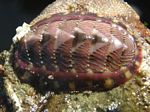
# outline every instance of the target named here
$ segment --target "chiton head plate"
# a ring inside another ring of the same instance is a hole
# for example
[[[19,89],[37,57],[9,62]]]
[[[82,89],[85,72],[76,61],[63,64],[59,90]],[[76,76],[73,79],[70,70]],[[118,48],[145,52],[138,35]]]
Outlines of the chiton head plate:
[[[72,89],[77,88],[82,88],[82,87],[95,89],[99,88],[108,89],[115,87],[125,82],[131,78],[137,71],[140,65],[142,57],[141,56],[141,48],[137,38],[129,32],[124,24],[119,23],[115,23],[112,19],[103,17],[99,17],[95,14],[87,13],[88,14],[74,13],[64,15],[62,14],[56,14],[50,17],[40,21],[33,25],[30,30],[20,41],[16,43],[14,51],[14,68],[23,71],[29,71],[34,78],[37,74],[46,76],[50,80],[62,80],[67,83],[67,86]],[[80,86],[79,82],[83,82]]]

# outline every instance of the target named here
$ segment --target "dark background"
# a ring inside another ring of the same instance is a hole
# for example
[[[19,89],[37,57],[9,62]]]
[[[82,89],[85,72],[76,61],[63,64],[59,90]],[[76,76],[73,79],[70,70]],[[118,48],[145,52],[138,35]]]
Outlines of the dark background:
[[[12,42],[12,38],[15,34],[15,29],[19,26],[24,22],[28,23],[40,13],[48,4],[56,0],[0,0],[0,52],[5,49],[9,49]],[[148,27],[150,27],[150,5],[149,0],[124,0],[127,2],[137,10],[141,17],[142,22],[148,24]]]

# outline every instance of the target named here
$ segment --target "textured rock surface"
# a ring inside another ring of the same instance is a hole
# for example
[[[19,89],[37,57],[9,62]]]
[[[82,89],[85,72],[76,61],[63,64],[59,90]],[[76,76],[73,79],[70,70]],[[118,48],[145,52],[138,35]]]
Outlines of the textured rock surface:
[[[121,0],[62,0],[58,0],[47,7],[37,18],[33,20],[29,26],[34,24],[38,21],[45,18],[49,17],[53,14],[63,12],[68,13],[72,11],[84,11],[96,13],[100,16],[103,17],[103,16],[112,18],[114,21],[118,21],[123,23],[127,25],[129,31],[139,38],[142,44],[143,53],[143,59],[142,64],[136,77],[133,78],[125,84],[118,87],[109,91],[101,92],[86,91],[80,92],[76,91],[70,92],[60,92],[56,93],[44,91],[42,89],[38,90],[34,88],[29,84],[21,83],[17,76],[12,67],[12,63],[13,45],[9,51],[5,51],[0,54],[0,63],[2,66],[0,69],[2,75],[0,74],[1,83],[0,88],[1,92],[0,97],[0,111],[4,112],[7,111],[22,112],[31,111],[36,112],[40,111],[59,112],[74,112],[72,111],[81,112],[140,112],[149,112],[150,110],[150,67],[150,46],[148,42],[150,35],[150,31],[146,28],[144,26],[139,20],[139,16],[135,12],[129,5]],[[17,35],[16,37],[17,39],[21,36]],[[29,27],[25,27],[24,32],[25,29]],[[28,75],[28,72],[25,74]]]

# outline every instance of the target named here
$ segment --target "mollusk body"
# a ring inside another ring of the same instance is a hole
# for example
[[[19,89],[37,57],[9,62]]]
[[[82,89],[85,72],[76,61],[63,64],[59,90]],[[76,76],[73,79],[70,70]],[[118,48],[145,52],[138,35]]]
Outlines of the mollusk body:
[[[61,13],[55,14],[48,18],[43,19],[32,26],[30,31],[15,44],[14,53],[14,68],[20,71],[26,72],[26,71],[30,72],[30,76],[24,80],[28,80],[32,77],[41,76],[47,77],[48,80],[53,81],[58,84],[57,88],[64,86],[68,86],[63,88],[68,88],[72,90],[83,89],[99,90],[100,89],[104,90],[106,89],[110,89],[124,83],[137,73],[139,67],[142,59],[140,42],[139,44],[138,39],[128,31],[126,26],[122,23],[118,22],[114,22],[111,18],[105,17],[100,17],[93,13],[85,13],[76,12],[72,13],[64,14]],[[19,75],[23,81],[22,75]]]

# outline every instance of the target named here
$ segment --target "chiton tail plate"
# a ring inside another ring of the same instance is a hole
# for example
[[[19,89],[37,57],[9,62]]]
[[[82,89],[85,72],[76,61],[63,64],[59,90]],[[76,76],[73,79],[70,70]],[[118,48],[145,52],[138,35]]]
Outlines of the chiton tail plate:
[[[14,51],[14,68],[25,72],[28,71],[33,77],[40,76],[45,76],[51,80],[58,80],[57,83],[61,80],[67,83],[66,85],[73,90],[79,88],[85,88],[96,89],[100,88],[105,89],[109,89],[117,86],[124,83],[132,77],[137,72],[140,65],[142,59],[141,52],[141,48],[137,38],[129,32],[124,24],[116,23],[112,19],[103,17],[99,17],[95,14],[88,13],[84,14],[78,13],[70,13],[65,15],[60,13],[54,15],[49,18],[44,19],[31,26],[31,30],[25,35],[16,43]]]

